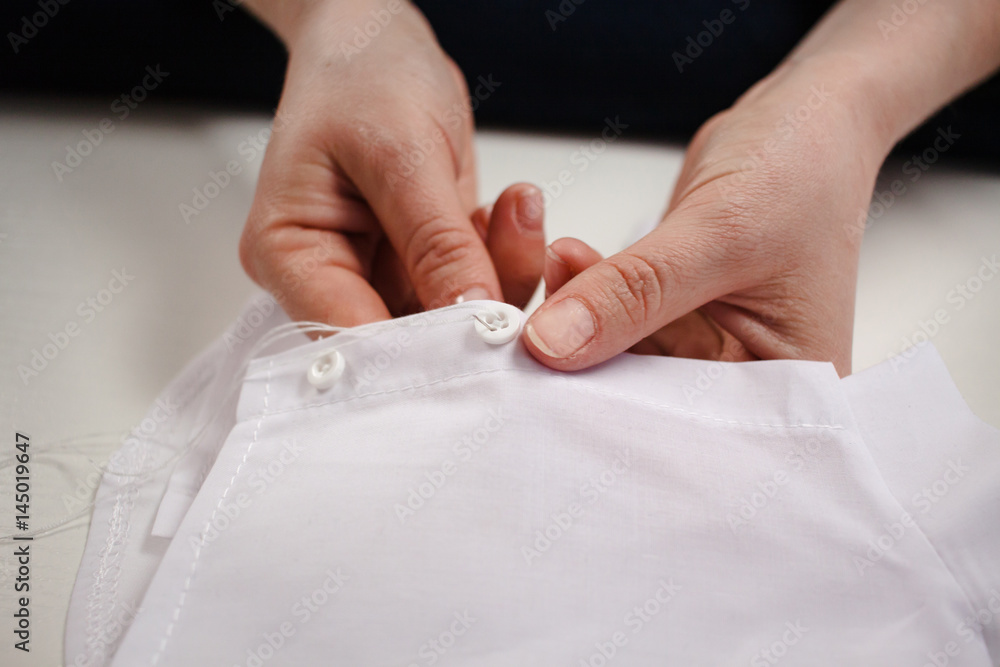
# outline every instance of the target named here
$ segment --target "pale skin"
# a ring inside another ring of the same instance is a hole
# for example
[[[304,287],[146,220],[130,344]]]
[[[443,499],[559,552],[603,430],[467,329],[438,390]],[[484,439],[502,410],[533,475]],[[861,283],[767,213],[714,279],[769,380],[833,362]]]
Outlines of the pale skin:
[[[465,300],[491,298],[523,306],[543,273],[547,299],[525,324],[524,345],[541,363],[558,370],[582,370],[626,350],[732,361],[783,358],[831,361],[841,375],[850,374],[856,276],[863,221],[879,168],[895,143],[942,106],[1000,67],[1000,3],[995,0],[927,0],[894,31],[884,31],[897,0],[843,0],[830,11],[774,72],[750,89],[731,108],[708,120],[691,141],[681,173],[660,226],[626,250],[604,259],[579,239],[562,239],[544,247],[540,191],[527,183],[510,186],[489,209],[477,208],[472,119],[464,80],[417,9],[403,1],[376,39],[349,60],[340,49],[386,0],[249,0],[245,3],[283,40],[291,55],[278,114],[286,120],[271,138],[239,251],[248,275],[277,296],[291,316],[347,327]]]

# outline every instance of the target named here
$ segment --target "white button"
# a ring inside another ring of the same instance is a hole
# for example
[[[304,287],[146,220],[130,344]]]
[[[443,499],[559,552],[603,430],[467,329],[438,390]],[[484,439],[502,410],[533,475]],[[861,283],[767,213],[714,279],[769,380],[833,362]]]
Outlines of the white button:
[[[315,359],[309,369],[307,376],[310,383],[319,389],[326,389],[332,386],[341,376],[345,369],[345,360],[339,351],[333,350],[322,355]]]
[[[512,306],[497,303],[494,309],[478,311],[474,316],[474,325],[479,336],[488,343],[496,345],[509,342],[517,336],[520,330],[521,320],[520,312]]]

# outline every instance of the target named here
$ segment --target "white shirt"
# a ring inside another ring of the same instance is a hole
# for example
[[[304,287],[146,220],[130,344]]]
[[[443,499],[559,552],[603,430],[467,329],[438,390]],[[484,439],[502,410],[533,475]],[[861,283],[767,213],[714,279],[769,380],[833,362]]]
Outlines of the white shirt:
[[[626,354],[581,373],[557,373],[538,364],[517,340],[493,344],[472,316],[506,312],[515,330],[523,313],[494,302],[475,302],[347,331],[317,342],[300,335],[242,365],[255,341],[288,318],[266,297],[259,297],[229,332],[172,382],[160,400],[176,407],[152,437],[130,441],[115,459],[101,489],[70,611],[66,641],[68,665],[590,665],[992,665],[1000,659],[1000,434],[969,412],[931,345],[841,381],[826,362],[775,361],[732,364]]]

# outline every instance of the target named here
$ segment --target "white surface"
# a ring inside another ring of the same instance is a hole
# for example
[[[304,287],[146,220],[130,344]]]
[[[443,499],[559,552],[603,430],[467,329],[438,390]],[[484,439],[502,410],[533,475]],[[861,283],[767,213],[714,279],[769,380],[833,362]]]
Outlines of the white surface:
[[[114,128],[82,163],[58,182],[51,165],[111,113],[107,101],[76,104],[6,100],[0,113],[0,392],[0,428],[7,443],[18,428],[40,446],[64,438],[129,430],[172,376],[232,320],[254,288],[238,267],[236,244],[251,201],[260,155],[247,162],[245,140],[265,128],[269,119],[255,115],[221,115],[146,103]],[[950,318],[932,338],[972,410],[988,422],[1000,426],[1000,279],[988,283],[960,310],[948,300],[949,290],[973,276],[984,256],[1000,253],[1000,177],[952,172],[933,167],[868,230],[862,257],[855,338],[855,371],[885,360],[943,307]],[[481,195],[484,202],[518,179],[549,184],[567,169],[575,181],[553,202],[547,214],[548,239],[575,234],[605,253],[615,252],[638,228],[659,216],[681,164],[679,148],[631,143],[626,135],[581,172],[571,156],[593,137],[557,138],[489,133],[480,137]],[[11,663],[10,642],[0,644],[0,662],[7,664],[57,664],[60,658],[64,612],[85,534],[84,523],[38,542],[32,564],[37,588],[31,660]],[[94,491],[86,461],[78,456],[56,466],[51,458],[34,472],[33,526],[61,518],[74,497]],[[188,225],[178,208],[232,159],[247,167]],[[71,321],[81,330],[38,377],[25,386],[16,371]],[[122,268],[136,277],[90,322],[76,310],[83,300],[96,296]],[[0,477],[0,533],[11,527],[10,476]],[[0,611],[11,609],[7,547],[0,561]],[[94,442],[89,451],[99,460],[117,444],[119,435]]]

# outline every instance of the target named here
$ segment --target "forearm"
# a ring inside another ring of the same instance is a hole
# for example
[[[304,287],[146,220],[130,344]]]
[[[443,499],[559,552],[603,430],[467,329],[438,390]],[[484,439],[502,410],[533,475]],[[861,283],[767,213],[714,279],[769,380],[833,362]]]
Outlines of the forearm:
[[[826,15],[792,52],[781,67],[794,67],[818,61],[842,61],[846,85],[852,87],[857,100],[866,99],[865,111],[871,115],[877,133],[884,141],[887,150],[939,108],[988,76],[1000,66],[1000,1],[991,0],[843,0]]]
[[[356,19],[375,7],[379,0],[244,0],[244,4],[257,18],[271,29],[289,49],[294,42],[297,34],[301,27],[319,19],[320,15],[325,15],[332,12],[343,20]],[[399,4],[409,4],[404,0],[393,0]],[[384,6],[387,0],[381,0]]]

